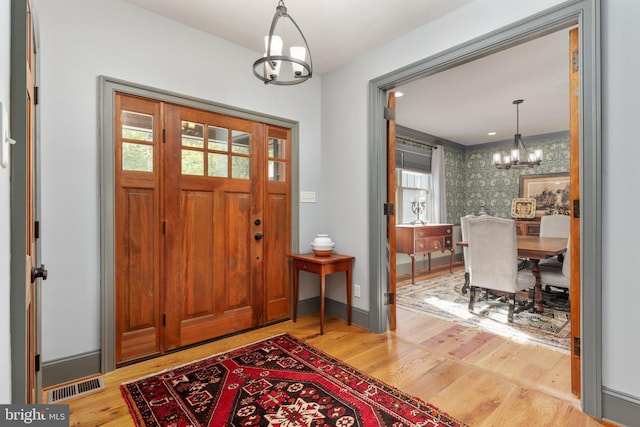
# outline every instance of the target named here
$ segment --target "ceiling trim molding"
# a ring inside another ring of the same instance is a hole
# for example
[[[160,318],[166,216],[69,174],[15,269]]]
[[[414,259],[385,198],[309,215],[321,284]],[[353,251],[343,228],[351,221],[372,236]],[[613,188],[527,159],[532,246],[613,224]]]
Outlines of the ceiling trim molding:
[[[425,144],[432,146],[440,145],[446,147],[464,151],[465,147],[462,145],[455,142],[420,131],[400,125],[396,125],[396,137]]]
[[[513,139],[506,139],[504,140],[496,141],[468,146],[464,146],[466,152],[473,151],[484,150],[491,148],[497,148],[513,147]],[[552,139],[569,138],[569,131],[561,131],[559,132],[555,132],[537,135],[531,135],[524,138],[526,144],[534,143],[551,140]]]

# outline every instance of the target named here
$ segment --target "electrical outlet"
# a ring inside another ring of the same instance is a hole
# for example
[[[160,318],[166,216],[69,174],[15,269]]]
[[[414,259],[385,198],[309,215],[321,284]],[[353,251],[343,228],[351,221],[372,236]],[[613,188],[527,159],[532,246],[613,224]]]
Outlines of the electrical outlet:
[[[354,287],[354,297],[359,298],[360,298],[360,285],[355,284]]]

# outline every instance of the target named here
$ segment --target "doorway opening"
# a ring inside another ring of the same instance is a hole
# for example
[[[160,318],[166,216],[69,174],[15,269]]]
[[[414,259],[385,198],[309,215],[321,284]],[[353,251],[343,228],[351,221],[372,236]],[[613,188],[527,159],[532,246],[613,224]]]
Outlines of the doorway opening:
[[[370,220],[372,237],[371,266],[371,280],[379,287],[373,290],[370,304],[373,308],[371,318],[372,330],[387,331],[388,307],[385,302],[391,283],[388,271],[388,242],[386,238],[386,221],[382,207],[387,201],[386,176],[375,172],[386,169],[387,159],[385,146],[386,134],[386,125],[383,114],[388,92],[406,83],[441,72],[550,33],[576,25],[580,31],[580,54],[578,59],[580,70],[579,130],[581,178],[580,196],[582,211],[582,227],[580,248],[582,252],[580,275],[584,292],[580,301],[581,322],[583,330],[589,331],[589,340],[584,342],[582,347],[581,394],[584,411],[597,417],[601,414],[600,386],[602,376],[600,352],[601,338],[599,315],[601,308],[597,290],[601,288],[600,266],[601,262],[597,218],[600,195],[597,190],[599,186],[600,117],[598,108],[584,108],[599,99],[598,70],[598,28],[594,24],[597,13],[595,5],[591,0],[564,4],[491,33],[479,38],[383,76],[370,82],[370,132],[373,142],[370,146],[371,171],[370,182]],[[587,219],[587,211],[594,215]]]

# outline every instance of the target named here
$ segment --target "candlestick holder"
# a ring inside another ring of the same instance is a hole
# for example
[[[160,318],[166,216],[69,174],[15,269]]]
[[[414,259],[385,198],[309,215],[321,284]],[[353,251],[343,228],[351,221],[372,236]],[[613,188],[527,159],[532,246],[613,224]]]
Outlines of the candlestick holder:
[[[422,201],[411,201],[411,208],[412,212],[416,215],[416,220],[411,221],[411,224],[414,225],[419,223],[423,225],[427,223],[420,219],[420,215],[424,212],[426,205],[426,201],[424,200],[420,200]]]

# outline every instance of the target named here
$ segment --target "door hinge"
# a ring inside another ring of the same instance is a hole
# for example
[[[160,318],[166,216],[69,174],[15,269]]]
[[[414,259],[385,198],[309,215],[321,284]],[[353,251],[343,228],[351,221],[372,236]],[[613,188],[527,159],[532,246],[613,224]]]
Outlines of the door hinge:
[[[41,359],[40,354],[36,354],[34,358],[34,366],[35,372],[39,372],[41,368],[41,364],[40,359]]]
[[[581,356],[580,351],[581,353],[581,339],[578,337],[574,337],[574,345],[573,352],[574,356],[579,357]]]
[[[162,131],[162,135],[163,143],[166,143],[166,129],[163,129]]]
[[[579,53],[578,51],[574,51],[573,53],[572,51],[572,67],[574,71],[578,71],[579,69]]]
[[[163,231],[163,235],[166,235],[166,221],[163,221],[163,227],[162,225]]]
[[[40,238],[40,222],[38,221],[34,221],[34,238],[36,239]]]
[[[576,218],[580,218],[580,200],[578,199],[574,200],[573,201],[573,217]]]
[[[387,120],[391,120],[395,118],[395,113],[394,109],[389,107],[385,107],[384,110],[384,119]]]
[[[394,305],[395,303],[395,293],[385,293],[385,305]]]
[[[39,88],[40,87],[36,86],[34,88],[34,105],[38,105],[39,103]]]
[[[395,215],[395,207],[393,203],[385,203],[383,209],[384,215],[387,216]]]
[[[164,327],[165,325],[166,327],[166,313],[163,313],[162,323]]]

